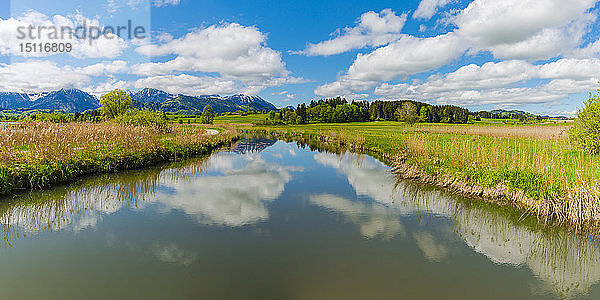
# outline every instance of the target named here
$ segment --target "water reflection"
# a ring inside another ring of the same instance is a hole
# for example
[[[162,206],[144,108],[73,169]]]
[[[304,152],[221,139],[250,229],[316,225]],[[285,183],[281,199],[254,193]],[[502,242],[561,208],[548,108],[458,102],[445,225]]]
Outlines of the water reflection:
[[[314,155],[315,160],[324,165],[333,167],[346,177],[358,196],[366,196],[383,205],[390,211],[406,215],[419,215],[423,213],[444,217],[453,221],[452,230],[473,250],[484,255],[494,263],[511,265],[516,267],[525,266],[560,296],[570,297],[587,293],[600,279],[600,253],[597,241],[562,230],[549,231],[539,227],[522,225],[518,221],[487,206],[482,207],[474,206],[451,195],[435,189],[429,189],[401,180],[397,181],[384,165],[373,159],[348,153],[341,155],[326,153],[319,153]],[[430,233],[424,232],[415,232],[413,237],[426,258],[439,262],[449,255],[449,250]],[[314,202],[344,214],[358,210],[356,202],[337,200],[335,205],[328,205],[323,201]],[[363,225],[367,225],[369,221],[364,221]]]
[[[167,263],[177,264],[188,267],[199,259],[197,254],[187,250],[181,248],[175,244],[171,243],[170,244],[166,244],[158,242],[155,242],[152,247],[152,251],[155,256],[161,261]]]
[[[355,195],[322,190],[319,186],[307,185],[295,192],[307,196],[309,206],[339,217],[365,240],[380,240],[390,244],[396,240],[410,241],[421,253],[422,258],[432,263],[446,262],[473,252],[479,253],[489,262],[518,268],[525,267],[557,295],[568,297],[586,294],[600,279],[600,253],[596,241],[561,230],[550,231],[520,220],[511,214],[486,205],[478,205],[442,191],[396,179],[384,164],[367,156],[311,152],[299,149],[290,144],[262,140],[254,144],[246,141],[232,151],[220,152],[206,158],[178,165],[117,175],[105,175],[83,181],[78,184],[43,192],[36,192],[0,206],[0,229],[6,246],[14,245],[15,241],[26,236],[46,231],[56,231],[67,228],[77,231],[95,227],[106,218],[126,208],[133,211],[155,210],[163,214],[182,213],[191,218],[198,224],[226,228],[243,228],[248,225],[259,225],[270,221],[273,202],[278,200],[298,175],[309,169],[319,171],[332,170],[345,180]],[[180,243],[167,240],[145,242],[145,247],[155,259],[168,264],[189,267],[201,260],[199,253]],[[111,245],[115,243],[114,238],[107,241]],[[295,212],[283,211],[289,216]]]
[[[285,184],[291,180],[293,171],[301,171],[302,168],[271,163],[267,162],[260,153],[250,152],[241,155],[229,152],[222,152],[211,156],[205,163],[204,173],[192,174],[185,179],[174,179],[168,174],[172,171],[166,171],[160,183],[161,187],[156,199],[165,209],[179,209],[190,215],[195,216],[199,223],[232,226],[240,226],[258,222],[268,218],[269,213],[266,207],[266,203],[277,199],[284,190]]]
[[[276,140],[266,139],[262,139],[259,138],[251,140],[242,140],[235,145],[232,151],[240,154],[260,152],[269,147],[273,146],[276,142]]]
[[[230,151],[220,152],[206,158],[180,166],[171,168],[129,172],[124,175],[107,175],[85,181],[79,185],[57,188],[51,191],[34,192],[14,202],[0,204],[0,228],[5,244],[10,246],[15,239],[37,232],[60,230],[68,226],[74,230],[79,230],[95,226],[102,218],[118,211],[124,207],[139,209],[151,204],[157,204],[163,211],[180,210],[195,218],[199,223],[226,226],[241,226],[265,220],[270,216],[265,204],[276,199],[284,190],[285,184],[291,180],[293,172],[303,171],[301,167],[287,166],[280,163],[267,162],[258,151],[274,143],[260,140],[257,145],[251,146],[246,142]]]
[[[372,238],[380,236],[385,239],[390,239],[398,235],[405,236],[406,234],[404,227],[401,222],[399,216],[381,204],[374,203],[368,204],[350,200],[336,195],[326,194],[315,194],[309,196],[309,201],[313,204],[326,208],[330,210],[342,213],[349,221],[359,226],[361,234],[367,238]]]

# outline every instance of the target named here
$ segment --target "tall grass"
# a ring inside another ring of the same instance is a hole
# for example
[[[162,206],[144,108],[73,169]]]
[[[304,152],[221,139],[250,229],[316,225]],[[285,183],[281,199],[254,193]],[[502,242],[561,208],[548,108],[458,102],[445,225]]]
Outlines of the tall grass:
[[[417,132],[433,133],[463,134],[509,138],[530,139],[540,139],[558,141],[564,141],[568,133],[568,126],[561,125],[559,126],[537,125],[499,125],[476,126],[468,125],[444,125],[439,124],[435,125],[422,125],[414,126],[414,128],[406,127],[405,130],[410,131],[411,129]]]
[[[209,152],[213,149],[230,143],[237,138],[237,134],[230,128],[220,135],[208,136],[203,127],[172,126],[164,130],[151,127],[131,126],[113,123],[71,123],[61,124],[42,122],[31,122],[4,127],[0,135],[0,194],[35,188],[43,188],[58,182],[63,182],[85,174],[111,172],[142,167],[159,162],[178,159]]]

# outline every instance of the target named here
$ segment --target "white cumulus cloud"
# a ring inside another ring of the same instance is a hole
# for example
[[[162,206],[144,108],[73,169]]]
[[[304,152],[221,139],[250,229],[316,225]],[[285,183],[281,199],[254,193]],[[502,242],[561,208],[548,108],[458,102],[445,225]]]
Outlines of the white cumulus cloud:
[[[489,62],[480,66],[473,64],[461,67],[456,71],[443,75],[432,75],[423,82],[403,83],[396,84],[382,83],[373,92],[384,99],[409,98],[426,101],[432,101],[443,104],[450,104],[471,106],[492,104],[503,105],[510,105],[540,103],[549,103],[565,99],[574,94],[590,91],[596,88],[600,77],[600,59],[595,58],[585,59],[575,59],[569,58],[538,65],[532,64],[526,61],[516,60],[497,62]],[[539,82],[536,84],[524,84],[534,80]]]
[[[56,90],[62,88],[81,88],[91,80],[91,78],[76,68],[68,66],[60,66],[51,61],[29,60],[30,61],[7,64],[0,64],[0,91],[15,92],[13,91],[26,92],[35,92]]]
[[[180,0],[153,0],[152,3],[153,6],[158,7],[172,6],[176,6],[180,4]]]
[[[346,75],[341,76],[334,82],[321,85],[315,90],[315,94],[325,96],[331,96],[342,93],[363,91],[374,86],[379,82],[400,78],[438,68],[454,60],[465,51],[464,43],[453,32],[448,34],[427,38],[421,38],[405,35],[400,39],[390,44],[365,55],[359,54],[348,70]]]
[[[337,35],[332,39],[314,44],[309,44],[306,49],[296,53],[312,56],[326,56],[338,54],[357,49],[361,49],[367,47],[376,47],[388,44],[401,36],[400,33],[407,19],[407,14],[398,15],[390,9],[385,9],[378,13],[371,11],[365,13],[361,15],[355,27],[347,27],[336,31]]]
[[[167,92],[175,94],[197,95],[218,94],[232,94],[238,91],[235,81],[218,77],[204,76],[195,76],[184,74],[178,75],[166,75],[152,76],[139,79],[134,82],[134,87],[139,89],[148,87],[152,88],[161,89]]]
[[[61,52],[35,51],[22,51],[21,45],[28,43],[46,44],[59,43],[72,45],[72,51],[66,53],[76,58],[114,58],[122,54],[124,50],[128,48],[128,43],[115,34],[100,35],[96,38],[78,39],[73,33],[81,35],[81,31],[77,32],[77,27],[85,25],[89,30],[95,29],[92,33],[96,34],[96,29],[104,30],[104,26],[96,19],[87,18],[80,14],[66,16],[58,15],[51,17],[36,11],[31,10],[18,17],[6,19],[0,19],[0,55],[12,55],[26,57],[43,57],[61,54]]]
[[[428,20],[434,16],[437,13],[438,9],[443,7],[452,1],[450,0],[422,0],[413,15],[413,18],[417,19],[421,19]]]
[[[548,0],[544,1],[530,0],[509,0],[505,1],[485,0],[475,0],[468,7],[454,17],[452,21],[458,27],[457,33],[471,42],[474,48],[480,50],[490,50],[497,58],[514,58],[536,60],[541,60],[555,57],[568,52],[579,44],[586,27],[596,19],[589,11],[598,0]]]

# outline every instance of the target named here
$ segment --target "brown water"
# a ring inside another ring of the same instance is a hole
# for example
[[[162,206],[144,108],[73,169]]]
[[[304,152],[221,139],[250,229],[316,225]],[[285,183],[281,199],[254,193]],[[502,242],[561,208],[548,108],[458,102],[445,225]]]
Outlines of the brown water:
[[[0,252],[0,299],[71,299],[75,298],[202,299],[456,299],[599,298],[600,252],[596,241],[561,230],[545,230],[529,218],[522,219],[516,212],[469,201],[435,189],[396,180],[384,164],[368,156],[322,153],[298,148],[295,144],[262,140],[242,143],[235,151],[223,151],[206,158],[160,168],[89,178],[68,186],[18,197],[0,206],[1,245]]]

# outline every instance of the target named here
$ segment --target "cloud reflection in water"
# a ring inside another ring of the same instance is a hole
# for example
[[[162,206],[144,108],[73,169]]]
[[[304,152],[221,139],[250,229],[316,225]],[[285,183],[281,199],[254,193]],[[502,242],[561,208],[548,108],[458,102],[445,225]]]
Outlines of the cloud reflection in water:
[[[285,166],[268,162],[258,153],[247,153],[242,155],[226,152],[213,154],[206,163],[203,174],[196,174],[185,180],[161,180],[161,189],[167,189],[168,193],[158,193],[156,200],[167,209],[179,209],[190,215],[194,216],[201,223],[228,226],[241,226],[267,219],[269,214],[266,203],[277,199],[284,190],[285,184],[291,180],[293,171],[301,171],[303,168]]]

